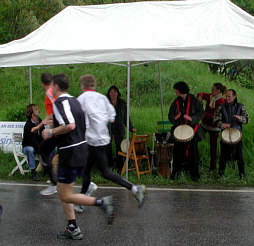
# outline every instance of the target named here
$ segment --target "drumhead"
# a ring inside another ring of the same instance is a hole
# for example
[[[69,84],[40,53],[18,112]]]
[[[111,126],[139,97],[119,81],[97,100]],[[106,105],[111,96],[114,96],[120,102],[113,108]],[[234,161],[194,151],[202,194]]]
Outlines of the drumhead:
[[[181,142],[185,142],[189,141],[193,138],[194,134],[194,131],[192,127],[188,125],[181,125],[177,127],[176,127],[174,131],[174,136],[177,141]]]
[[[234,128],[227,128],[222,131],[222,133],[221,137],[223,142],[229,144],[234,144],[238,143],[241,139],[242,134],[241,133],[238,129]]]
[[[120,146],[121,147],[121,151],[124,153],[127,153],[127,139],[123,139]]]

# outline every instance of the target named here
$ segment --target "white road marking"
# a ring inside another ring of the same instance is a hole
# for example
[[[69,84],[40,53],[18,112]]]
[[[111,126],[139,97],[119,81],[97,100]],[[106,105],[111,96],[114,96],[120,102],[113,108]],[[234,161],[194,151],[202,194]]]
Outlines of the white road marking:
[[[183,188],[161,188],[151,187],[147,187],[146,190],[151,191],[171,191],[190,192],[219,192],[224,193],[254,193],[254,188],[248,188],[238,189],[240,188],[233,190],[235,189],[199,189],[191,188],[193,189]],[[3,186],[18,186],[37,187],[46,187],[49,185],[45,184],[33,184],[21,183],[9,182],[11,183],[5,182],[0,182],[0,187]],[[122,187],[108,186],[99,186],[99,189],[106,189],[117,190],[126,189]],[[77,185],[73,187],[80,188],[82,187]]]

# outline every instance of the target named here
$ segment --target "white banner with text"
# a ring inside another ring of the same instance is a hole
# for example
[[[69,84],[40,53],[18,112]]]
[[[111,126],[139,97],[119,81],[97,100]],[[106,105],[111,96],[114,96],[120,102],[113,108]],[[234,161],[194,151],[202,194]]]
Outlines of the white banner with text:
[[[15,133],[22,133],[23,135],[23,131],[25,123],[26,122],[13,122],[1,121],[0,124],[0,147],[2,151],[7,152],[12,152],[12,134]],[[22,148],[20,142],[20,149]]]

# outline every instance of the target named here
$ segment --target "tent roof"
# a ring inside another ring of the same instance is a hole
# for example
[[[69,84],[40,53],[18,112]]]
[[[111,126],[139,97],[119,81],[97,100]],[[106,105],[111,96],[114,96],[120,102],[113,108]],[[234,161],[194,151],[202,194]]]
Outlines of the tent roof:
[[[245,12],[228,0],[188,0],[184,1],[171,1],[143,2],[82,6],[71,6],[67,7],[36,30],[25,37],[0,46],[0,67],[64,64],[130,61],[194,60],[211,59],[254,59],[254,17]]]

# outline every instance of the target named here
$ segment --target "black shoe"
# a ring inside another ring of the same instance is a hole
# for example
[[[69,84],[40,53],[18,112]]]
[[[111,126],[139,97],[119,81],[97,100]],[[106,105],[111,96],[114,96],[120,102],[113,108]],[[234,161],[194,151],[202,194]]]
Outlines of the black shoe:
[[[197,182],[199,182],[200,178],[199,176],[191,176],[192,181]]]
[[[32,175],[32,180],[35,181],[40,181],[40,179],[37,173],[38,172],[34,172]]]
[[[245,177],[246,176],[242,173],[240,173],[239,176],[240,180],[243,180]]]
[[[112,196],[107,196],[102,198],[103,202],[103,205],[101,207],[104,211],[106,215],[107,219],[107,224],[111,225],[112,223],[113,225],[114,213],[114,209],[112,203]]]
[[[60,239],[65,239],[82,240],[83,238],[83,234],[81,232],[80,228],[78,227],[73,230],[73,231],[68,228],[68,225],[63,232],[59,232],[57,235],[57,238]]]

